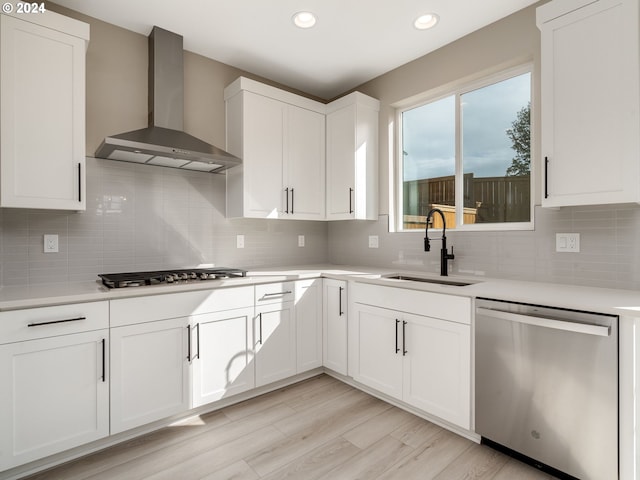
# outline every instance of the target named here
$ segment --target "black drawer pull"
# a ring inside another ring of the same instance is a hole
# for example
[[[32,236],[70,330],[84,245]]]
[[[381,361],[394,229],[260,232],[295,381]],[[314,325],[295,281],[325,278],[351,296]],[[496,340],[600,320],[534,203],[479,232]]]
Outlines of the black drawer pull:
[[[339,316],[342,316],[344,313],[342,309],[342,293],[344,289],[343,287],[339,287]]]
[[[56,324],[72,322],[84,320],[86,320],[86,317],[76,317],[78,318],[74,318],[59,320],[45,322],[33,323],[28,324],[28,327],[33,327],[49,325]]]

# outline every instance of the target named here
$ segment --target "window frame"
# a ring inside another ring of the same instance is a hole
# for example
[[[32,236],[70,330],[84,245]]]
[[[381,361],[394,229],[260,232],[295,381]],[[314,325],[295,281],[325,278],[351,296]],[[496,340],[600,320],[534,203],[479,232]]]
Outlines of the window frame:
[[[390,231],[400,233],[421,231],[417,229],[405,229],[403,225],[403,145],[402,140],[403,132],[402,119],[403,113],[451,96],[455,97],[455,209],[456,224],[454,231],[505,231],[534,230],[535,182],[536,174],[535,161],[536,156],[534,124],[537,116],[534,106],[534,62],[526,62],[518,65],[483,74],[474,78],[451,83],[427,91],[404,101],[395,104],[395,129],[393,141],[395,145],[393,159],[393,179],[390,183],[392,205],[390,209],[395,218],[389,222]],[[462,223],[464,205],[462,143],[462,112],[461,97],[465,94],[527,73],[530,74],[530,202],[530,220],[526,222],[513,222],[466,224]]]

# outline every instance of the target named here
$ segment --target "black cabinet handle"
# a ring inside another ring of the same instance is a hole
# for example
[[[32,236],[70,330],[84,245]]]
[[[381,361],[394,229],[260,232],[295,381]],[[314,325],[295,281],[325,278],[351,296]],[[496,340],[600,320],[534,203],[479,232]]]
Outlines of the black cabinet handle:
[[[189,325],[187,325],[188,337],[188,352],[187,359],[190,364],[192,360],[191,353],[191,326]]]
[[[289,187],[285,188],[286,204],[285,213],[288,214],[289,212]]]
[[[262,313],[259,313],[259,343],[261,346],[263,342],[262,335]]]
[[[28,324],[28,327],[35,327],[49,325],[56,324],[86,320],[86,317],[77,317],[75,318],[66,319],[60,320],[51,321],[36,323],[32,323]]]
[[[294,188],[291,188],[291,214],[294,214]]]
[[[354,213],[352,199],[354,189],[350,187],[349,190],[349,214]]]
[[[197,351],[197,355],[193,357],[196,358],[200,359],[200,325],[199,323],[196,324],[197,334],[196,339]]]
[[[406,349],[406,328],[407,322],[405,321],[403,321],[403,328],[402,326],[403,333],[402,346],[403,352],[403,356],[406,356],[407,352],[408,353]]]
[[[263,298],[273,296],[283,296],[288,294],[292,294],[292,291],[288,290],[286,291],[269,293],[265,293],[263,296]]]
[[[101,342],[102,346],[102,374],[101,379],[103,383],[106,382],[106,340],[102,338]]]
[[[81,202],[82,202],[82,180],[81,175],[82,171],[81,168],[81,163],[78,163],[78,201]]]
[[[549,197],[548,190],[548,171],[549,161],[548,157],[545,157],[544,179],[544,198],[548,198]]]
[[[342,309],[342,293],[344,289],[343,287],[339,287],[339,316],[342,316],[344,313]]]
[[[398,340],[398,324],[401,322],[397,319],[396,318],[395,335],[395,352],[396,354],[399,353]]]

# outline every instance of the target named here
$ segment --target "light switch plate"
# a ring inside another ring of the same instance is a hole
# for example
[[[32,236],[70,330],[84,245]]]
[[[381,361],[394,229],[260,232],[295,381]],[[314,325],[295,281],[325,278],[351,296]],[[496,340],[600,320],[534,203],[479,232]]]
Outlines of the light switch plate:
[[[379,248],[379,237],[376,235],[370,235],[368,240],[368,244],[369,248]]]
[[[57,234],[44,234],[44,253],[55,253],[59,252],[59,243]]]
[[[303,235],[298,235],[298,246],[300,247],[304,247],[305,245],[305,236]]]
[[[571,252],[575,253],[580,252],[580,233],[556,233],[556,252]]]
[[[244,235],[237,235],[236,240],[236,244],[237,248],[244,248],[245,244],[245,240]]]

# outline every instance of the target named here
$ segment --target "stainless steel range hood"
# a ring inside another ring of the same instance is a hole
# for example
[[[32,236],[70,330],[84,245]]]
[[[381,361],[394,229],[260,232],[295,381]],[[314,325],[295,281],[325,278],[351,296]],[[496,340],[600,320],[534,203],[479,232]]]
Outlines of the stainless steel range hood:
[[[96,151],[95,156],[101,158],[177,168],[210,172],[219,172],[241,164],[241,159],[221,149],[207,143],[183,131],[184,83],[183,48],[183,37],[158,27],[154,26],[149,38],[149,127],[107,137]]]

